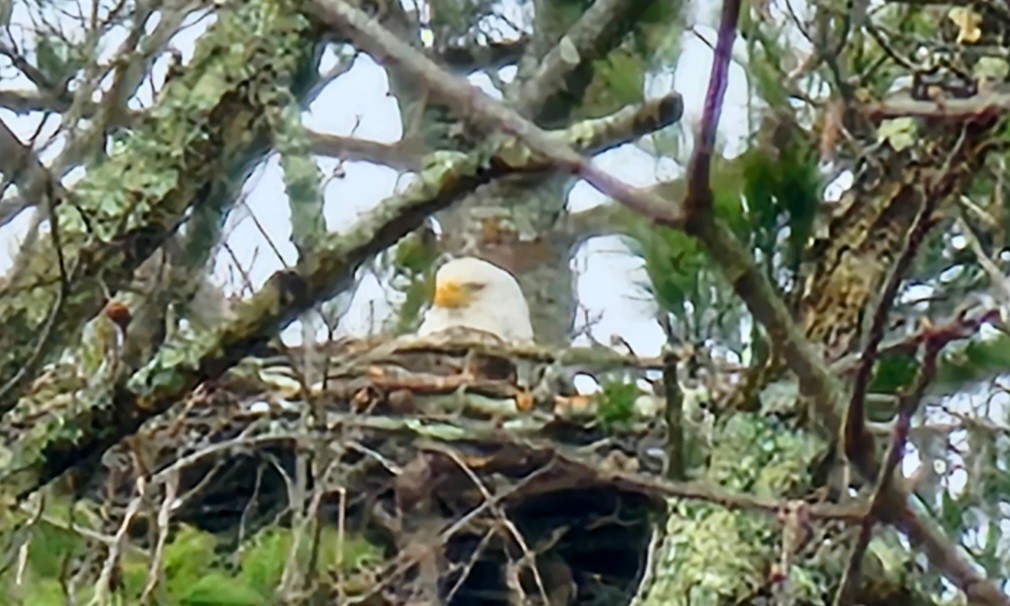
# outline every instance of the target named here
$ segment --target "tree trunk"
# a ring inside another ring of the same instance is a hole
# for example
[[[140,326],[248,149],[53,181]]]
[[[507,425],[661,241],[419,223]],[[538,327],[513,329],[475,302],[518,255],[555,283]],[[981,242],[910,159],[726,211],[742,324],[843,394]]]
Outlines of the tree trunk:
[[[959,125],[931,133],[931,141],[918,143],[913,149],[900,152],[883,143],[861,166],[852,189],[845,195],[824,236],[808,249],[808,268],[797,315],[809,340],[822,346],[829,362],[859,351],[882,288],[904,246],[918,247],[922,241],[905,242],[913,221],[929,198],[935,205],[938,218],[951,200],[968,186],[992,147],[991,129],[996,122],[990,120],[968,126],[966,131]],[[827,603],[834,595],[802,595],[802,586],[793,580],[781,585],[770,581],[781,554],[784,531],[769,518],[761,519],[757,513],[731,512],[722,507],[674,502],[652,558],[654,565],[640,591],[637,604],[749,604],[755,597],[788,590],[801,603]],[[823,473],[814,472],[823,462],[835,466],[834,449],[806,429],[780,426],[758,414],[736,413],[711,439],[718,447],[703,478],[725,486],[768,486],[766,477],[791,477],[795,482],[775,489],[770,494],[802,498],[824,483]],[[879,564],[868,554],[857,604],[936,604],[936,598],[911,586]],[[795,569],[792,577],[825,579],[816,585],[835,587],[842,576],[850,547],[845,540],[833,548],[837,552],[818,569]],[[913,557],[890,538],[879,538],[893,556],[911,565]],[[728,448],[735,454],[731,475],[718,466],[719,452]],[[760,385],[782,376],[781,366],[769,366]],[[826,524],[813,524],[814,536],[839,536]],[[770,453],[763,453],[756,436],[763,435],[776,445]],[[768,457],[755,464],[754,457]]]

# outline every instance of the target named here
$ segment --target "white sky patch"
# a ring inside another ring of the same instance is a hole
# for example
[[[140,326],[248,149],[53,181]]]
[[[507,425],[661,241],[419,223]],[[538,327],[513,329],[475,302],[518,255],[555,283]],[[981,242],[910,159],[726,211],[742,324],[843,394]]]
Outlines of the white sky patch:
[[[854,176],[851,170],[845,170],[833,180],[827,184],[824,190],[824,199],[828,202],[836,202],[840,200],[843,194],[853,186],[854,182]]]
[[[626,144],[597,156],[592,160],[595,166],[619,176],[625,182],[635,186],[643,187],[655,184],[659,181],[655,169],[657,161],[654,157],[632,144]],[[572,188],[568,200],[568,209],[572,212],[584,211],[609,201],[608,197],[584,181],[579,180]]]
[[[389,83],[385,72],[368,55],[359,54],[347,72],[326,86],[309,107],[303,118],[306,128],[333,135],[350,136],[386,143],[394,143],[402,137],[402,130],[396,99],[389,94]]]
[[[686,32],[681,54],[674,73],[673,88],[683,96],[684,110],[682,121],[685,131],[691,141],[700,124],[713,58],[712,48],[716,39],[716,30],[711,27],[699,25],[693,28],[693,32]],[[717,133],[717,143],[726,157],[734,157],[742,153],[749,133],[748,108],[749,89],[745,71],[738,62],[730,62],[725,100]],[[743,54],[742,42],[738,37],[734,47],[734,55]]]

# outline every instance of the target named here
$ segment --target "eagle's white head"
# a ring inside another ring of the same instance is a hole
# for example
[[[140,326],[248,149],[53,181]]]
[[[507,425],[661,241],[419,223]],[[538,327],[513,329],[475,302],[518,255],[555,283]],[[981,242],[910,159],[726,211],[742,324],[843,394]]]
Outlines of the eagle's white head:
[[[508,272],[486,261],[472,257],[463,257],[446,262],[436,273],[436,290],[433,302],[418,330],[418,335],[424,336],[456,327],[480,330],[490,333],[509,343],[528,344],[533,343],[533,334],[527,302],[515,278]]]

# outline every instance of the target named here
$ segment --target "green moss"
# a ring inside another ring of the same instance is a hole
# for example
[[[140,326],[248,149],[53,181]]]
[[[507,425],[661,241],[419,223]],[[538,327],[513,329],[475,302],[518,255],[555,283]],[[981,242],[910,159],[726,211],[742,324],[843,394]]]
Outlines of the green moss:
[[[671,506],[666,528],[667,540],[663,547],[650,603],[704,605],[737,603],[766,582],[765,566],[776,560],[780,547],[782,531],[771,517],[759,512],[733,510],[698,502],[676,501]],[[737,414],[725,422],[714,437],[705,480],[736,492],[781,499],[807,484],[806,464],[817,445],[815,440],[779,425],[775,420],[755,415]],[[816,604],[830,580],[817,572],[803,571],[802,582],[792,586],[799,600],[810,599]]]

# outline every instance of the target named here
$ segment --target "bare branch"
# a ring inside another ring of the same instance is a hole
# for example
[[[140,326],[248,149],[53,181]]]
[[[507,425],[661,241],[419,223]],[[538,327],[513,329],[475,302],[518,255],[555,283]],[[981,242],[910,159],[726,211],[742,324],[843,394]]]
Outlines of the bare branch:
[[[462,80],[446,73],[434,63],[388,32],[364,13],[349,5],[335,0],[316,0],[310,4],[310,10],[330,25],[344,31],[364,49],[385,63],[395,64],[403,73],[424,86],[466,118],[491,130],[499,130],[518,139],[535,153],[543,155],[558,168],[576,174],[598,189],[661,225],[672,227],[682,225],[683,215],[659,196],[649,191],[631,186],[596,167],[570,147],[550,137],[546,132],[525,120],[518,114]]]
[[[20,51],[5,44],[0,44],[0,54],[10,59],[14,67],[27,77],[35,86],[49,94],[59,98],[65,97],[66,90],[58,90],[54,83],[50,82],[44,73],[28,61]]]
[[[126,103],[137,91],[157,55],[164,50],[172,36],[176,34],[185,18],[200,7],[201,3],[190,0],[173,0],[158,7],[160,19],[156,28],[147,37],[143,36],[145,24],[156,11],[151,8],[144,9],[139,15],[127,40],[121,45],[117,55],[118,60],[103,69],[93,66],[91,77],[70,96],[58,91],[50,91],[44,83],[35,82],[42,92],[0,91],[0,106],[6,106],[17,111],[61,111],[64,127],[74,127],[79,118],[92,118],[97,122],[85,130],[70,128],[71,135],[63,151],[51,164],[54,179],[58,181],[103,139],[107,129],[132,123],[142,113],[129,111]],[[0,227],[37,202],[32,196],[22,195],[0,203]],[[116,69],[112,88],[99,104],[94,102],[92,96],[103,79],[112,69]]]
[[[979,120],[984,121],[1003,115],[1010,109],[1010,91],[996,87],[978,92],[975,96],[964,98],[918,99],[905,92],[889,96],[880,102],[866,105],[859,110],[871,120],[882,120],[903,117],[930,118],[946,120],[951,122]]]
[[[523,83],[514,105],[517,112],[522,115],[529,116],[534,112],[538,111],[549,98],[563,87],[565,76],[590,56],[595,55],[594,51],[607,30],[617,19],[637,4],[637,0],[596,0],[572,26],[553,49],[544,57],[536,71]]]
[[[38,203],[44,196],[47,191],[62,193],[62,187],[54,181],[46,168],[32,149],[20,141],[4,122],[0,119],[0,172],[7,179],[15,183],[21,191],[21,195],[32,204]],[[0,226],[5,225],[12,217],[4,213],[0,206]]]
[[[37,90],[0,90],[0,106],[19,114],[39,111],[60,112],[64,111],[70,107],[71,100],[41,92]],[[92,103],[86,110],[87,115],[93,113],[97,108],[97,104]]]
[[[688,170],[688,192],[685,202],[685,211],[689,218],[697,213],[708,213],[712,204],[712,193],[710,181],[711,160],[714,152],[715,140],[728,82],[728,71],[734,42],[736,38],[736,26],[740,10],[740,0],[723,0],[721,17],[701,122]]]
[[[912,390],[901,397],[892,439],[876,481],[875,489],[850,558],[834,602],[835,606],[847,606],[854,603],[862,558],[869,544],[875,519],[887,505],[887,494],[892,490],[895,471],[903,458],[911,424],[911,420],[929,385],[936,376],[938,354],[947,341],[941,339],[931,339],[926,342],[924,357]]]
[[[407,141],[390,144],[381,143],[358,138],[326,134],[309,131],[307,135],[309,139],[312,153],[347,161],[362,161],[385,165],[404,171],[419,171],[423,164],[423,155]]]
[[[470,72],[489,69],[500,68],[512,63],[519,59],[529,42],[526,37],[521,37],[517,40],[495,41],[479,44],[452,45],[438,50],[439,59],[452,69],[459,72]]]
[[[108,156],[103,163],[93,168],[74,192],[74,205],[59,205],[61,249],[54,254],[51,237],[39,242],[46,245],[22,280],[26,288],[16,296],[0,297],[0,321],[8,328],[0,333],[0,375],[6,380],[18,374],[20,380],[9,384],[0,402],[0,411],[10,411],[33,378],[28,362],[44,363],[79,335],[80,323],[93,317],[105,306],[107,293],[116,291],[132,278],[133,270],[173,233],[189,209],[229,174],[241,174],[248,162],[258,161],[267,146],[261,107],[255,94],[233,95],[231,86],[275,86],[258,80],[255,69],[250,77],[217,83],[217,88],[201,85],[201,102],[194,103],[192,91],[205,72],[216,64],[204,60],[209,53],[215,61],[259,61],[271,68],[293,69],[293,62],[315,60],[310,48],[303,48],[307,56],[292,56],[267,47],[246,53],[241,45],[248,42],[246,34],[228,30],[228,19],[241,18],[232,13],[222,13],[222,17],[198,45],[193,67],[166,86],[161,99],[174,112],[189,112],[184,119],[193,121],[201,144],[189,145],[171,154],[159,150],[179,147],[177,135],[154,120],[144,121],[126,142],[124,152]],[[66,293],[55,262],[63,254],[68,268],[73,268],[74,281]],[[232,144],[221,134],[229,129],[248,132],[254,143]],[[53,323],[41,356],[36,353],[42,328]],[[150,188],[151,179],[162,179],[163,187]],[[228,36],[243,36],[236,47]],[[224,186],[213,195],[227,195]],[[289,28],[280,35],[296,36]],[[239,4],[233,11],[251,10]]]

